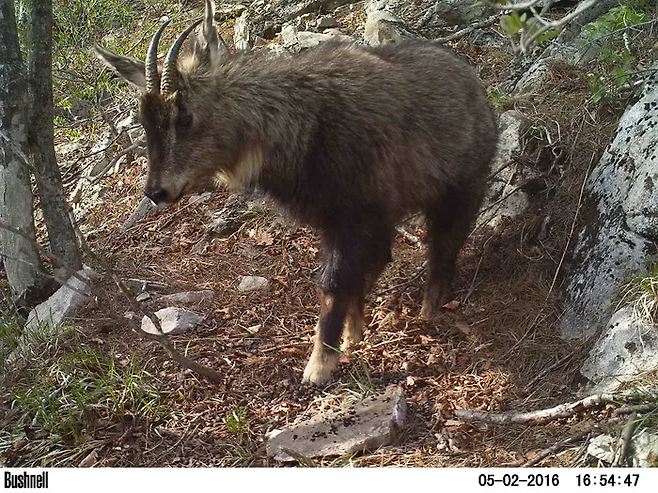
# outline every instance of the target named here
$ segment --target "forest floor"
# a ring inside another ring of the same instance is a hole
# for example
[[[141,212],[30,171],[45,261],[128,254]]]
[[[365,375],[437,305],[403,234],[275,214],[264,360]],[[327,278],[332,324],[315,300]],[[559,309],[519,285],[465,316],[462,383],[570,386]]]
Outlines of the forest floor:
[[[621,111],[606,105],[592,105],[588,85],[570,67],[554,66],[552,86],[540,95],[494,101],[499,110],[516,109],[532,121],[518,166],[530,166],[537,176],[530,191],[531,206],[523,215],[496,228],[476,227],[461,253],[451,301],[431,323],[420,318],[425,252],[423,227],[406,227],[420,242],[397,236],[393,259],[366,302],[366,338],[351,355],[342,358],[333,382],[320,388],[300,385],[319,309],[314,280],[319,263],[317,234],[306,227],[289,223],[269,204],[250,209],[247,220],[231,236],[210,240],[200,251],[192,249],[205,235],[213,214],[223,207],[229,193],[217,190],[209,201],[186,200],[167,209],[154,211],[124,232],[120,227],[141,200],[145,168],[144,157],[104,179],[107,187],[96,205],[86,213],[81,228],[94,252],[104,258],[120,278],[156,281],[166,286],[159,294],[210,288],[216,297],[187,307],[205,318],[200,329],[170,339],[183,354],[218,371],[224,379],[215,385],[175,364],[157,343],[140,335],[127,321],[131,307],[108,275],[103,275],[94,293],[96,300],[77,315],[63,340],[50,344],[21,371],[12,375],[1,399],[9,446],[2,452],[6,465],[101,466],[277,466],[264,455],[265,433],[396,383],[404,387],[409,409],[409,420],[394,444],[369,453],[317,460],[317,465],[467,467],[520,465],[556,443],[582,432],[600,422],[605,429],[608,410],[590,411],[542,425],[492,425],[455,420],[454,409],[493,411],[544,409],[576,398],[578,371],[591,342],[567,343],[558,337],[561,312],[561,286],[568,269],[568,252],[587,213],[581,199],[583,182],[610,140]],[[478,66],[487,87],[500,85],[512,55],[502,49],[471,45],[466,37],[452,46]],[[542,460],[541,466],[590,465],[578,445]],[[269,291],[245,293],[236,290],[241,276],[258,275],[272,280]],[[165,306],[154,296],[143,305],[154,311]],[[25,437],[15,439],[21,426]]]

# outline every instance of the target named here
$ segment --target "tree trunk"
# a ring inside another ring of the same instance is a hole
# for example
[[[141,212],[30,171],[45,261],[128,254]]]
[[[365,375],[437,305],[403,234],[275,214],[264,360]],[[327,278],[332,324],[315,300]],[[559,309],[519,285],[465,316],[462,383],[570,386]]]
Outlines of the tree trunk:
[[[25,0],[27,24],[27,45],[29,106],[28,111],[28,141],[44,219],[47,228],[51,252],[64,261],[67,266],[76,271],[81,268],[81,258],[74,230],[70,219],[61,177],[54,149],[52,76],[52,29],[53,25],[52,0]]]
[[[26,84],[15,19],[14,0],[0,0],[0,218],[33,238],[35,234],[33,211],[33,199],[30,182],[29,164],[23,160],[27,142],[27,134],[25,118],[26,98]],[[38,271],[41,267],[40,259],[34,245],[20,236],[0,229],[0,242],[3,246],[4,262],[10,289],[15,297],[21,296],[39,285]]]

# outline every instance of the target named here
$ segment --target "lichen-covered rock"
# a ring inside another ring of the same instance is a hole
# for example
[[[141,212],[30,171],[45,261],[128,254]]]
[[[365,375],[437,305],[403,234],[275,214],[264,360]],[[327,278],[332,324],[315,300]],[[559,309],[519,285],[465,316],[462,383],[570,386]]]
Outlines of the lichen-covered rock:
[[[655,245],[658,234],[658,84],[647,84],[640,100],[627,110],[620,120],[615,138],[588,179],[587,190],[591,207],[587,203],[583,210],[593,209],[586,218],[588,224],[580,233],[566,290],[566,309],[561,326],[562,335],[567,338],[587,336],[606,324],[613,310],[613,302],[619,287],[630,278],[646,273],[647,264],[656,259]]]

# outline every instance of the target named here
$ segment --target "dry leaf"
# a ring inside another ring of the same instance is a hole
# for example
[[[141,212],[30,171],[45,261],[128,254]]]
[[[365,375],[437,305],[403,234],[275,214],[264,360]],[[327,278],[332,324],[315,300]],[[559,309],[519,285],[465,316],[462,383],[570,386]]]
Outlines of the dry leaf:
[[[262,324],[257,324],[246,328],[246,331],[253,335],[257,334],[262,327]]]
[[[464,322],[457,322],[456,324],[456,328],[460,330],[463,334],[468,335],[470,334],[471,330],[470,326]]]
[[[338,359],[337,362],[340,364],[348,364],[349,362],[349,357],[346,355],[345,354],[341,354]]]
[[[454,310],[458,308],[459,307],[461,303],[457,300],[452,300],[443,305],[443,308],[450,310]]]
[[[255,244],[261,246],[270,246],[274,243],[273,235],[266,231],[258,231],[254,229],[251,229],[248,234],[254,240]]]
[[[82,468],[93,467],[96,463],[98,459],[98,453],[96,449],[95,449],[87,455],[78,465],[78,467]]]
[[[432,343],[436,342],[436,339],[433,338],[425,335],[420,335],[421,344],[424,345],[432,344]]]
[[[283,277],[279,276],[276,276],[272,278],[272,279],[282,285],[283,287],[288,288],[288,284]]]
[[[449,419],[445,421],[444,426],[447,427],[458,427],[462,425],[463,423],[464,422],[457,420]]]
[[[406,385],[407,387],[411,387],[415,386],[416,381],[415,381],[414,377],[410,376],[408,376],[406,380]]]

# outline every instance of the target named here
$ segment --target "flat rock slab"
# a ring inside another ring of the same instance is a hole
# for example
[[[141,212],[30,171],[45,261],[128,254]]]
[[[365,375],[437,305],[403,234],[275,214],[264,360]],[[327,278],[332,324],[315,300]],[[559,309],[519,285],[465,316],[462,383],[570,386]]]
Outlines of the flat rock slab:
[[[403,425],[406,419],[406,403],[403,389],[397,385],[389,388],[382,394],[368,397],[361,401],[351,403],[337,411],[330,411],[319,414],[306,421],[294,425],[283,430],[275,430],[268,435],[267,455],[278,461],[285,462],[296,460],[287,451],[298,456],[310,458],[342,455],[357,452],[364,452],[392,443],[399,427]]]
[[[29,313],[26,325],[26,330],[31,331],[46,325],[50,328],[54,328],[74,313],[76,309],[88,300],[83,294],[89,294],[91,285],[99,276],[90,268],[86,266],[77,272],[80,277],[88,280],[87,283],[76,277],[70,277],[63,286],[58,289],[51,297],[36,307]]]

